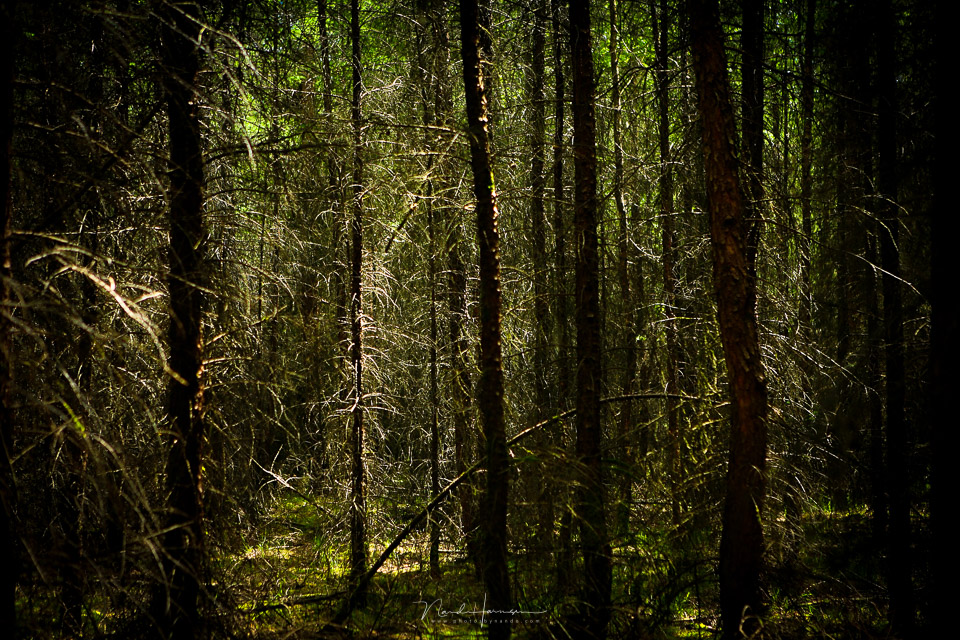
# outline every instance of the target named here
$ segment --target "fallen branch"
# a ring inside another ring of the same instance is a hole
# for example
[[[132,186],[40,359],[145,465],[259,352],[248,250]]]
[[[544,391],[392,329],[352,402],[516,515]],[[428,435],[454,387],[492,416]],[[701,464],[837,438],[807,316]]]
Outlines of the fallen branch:
[[[252,614],[261,613],[278,609],[284,609],[295,606],[300,606],[320,603],[333,600],[346,594],[345,590],[329,594],[312,594],[286,599],[273,603],[266,603],[254,606],[246,611]]]

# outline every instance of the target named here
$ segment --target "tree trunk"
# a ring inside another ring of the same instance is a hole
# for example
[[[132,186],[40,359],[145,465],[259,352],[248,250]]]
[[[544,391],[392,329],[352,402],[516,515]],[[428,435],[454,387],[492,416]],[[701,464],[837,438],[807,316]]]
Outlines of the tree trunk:
[[[799,312],[800,336],[809,336],[812,310],[811,269],[810,249],[812,236],[812,136],[813,114],[813,59],[815,27],[816,0],[806,0],[804,24],[804,49],[802,63],[801,98],[801,119],[802,123],[801,142],[801,231],[799,239],[801,300]]]
[[[568,408],[570,393],[570,333],[569,329],[570,307],[567,267],[567,216],[564,196],[563,167],[566,83],[564,73],[564,42],[561,34],[564,24],[562,13],[563,5],[562,0],[551,0],[553,35],[554,81],[554,130],[552,163],[554,212],[554,283],[557,293],[554,299],[554,315],[557,338],[556,409],[558,414]],[[562,508],[558,538],[557,566],[558,582],[562,587],[570,585],[567,579],[572,570],[571,530],[572,522],[569,508]],[[564,421],[559,421],[554,442],[560,446],[566,446],[564,435]],[[568,494],[565,487],[560,487],[559,492],[564,497]]]
[[[545,161],[546,131],[545,116],[545,61],[546,49],[545,26],[546,1],[533,0],[533,26],[528,83],[531,107],[530,127],[531,170],[530,174],[531,196],[530,212],[534,298],[532,323],[534,332],[533,355],[534,405],[529,422],[535,425],[547,417],[552,409],[549,388],[548,369],[551,320],[547,281],[548,267],[546,245],[546,228],[545,198],[546,192]],[[531,477],[532,484],[536,487],[534,498],[537,508],[537,523],[536,546],[541,550],[551,549],[554,529],[551,486],[538,469],[533,472],[538,477]],[[537,447],[544,451],[548,445],[548,433],[542,432],[537,434]]]
[[[169,509],[167,531],[163,537],[165,552],[164,567],[169,592],[160,594],[159,630],[164,638],[191,638],[203,635],[203,622],[199,611],[204,567],[202,494],[201,485],[205,429],[203,417],[202,354],[203,271],[205,260],[205,233],[203,215],[204,162],[202,157],[200,123],[200,101],[196,90],[200,61],[201,17],[196,3],[167,8],[164,17],[162,31],[163,62],[166,68],[165,85],[169,116],[170,182],[168,196],[170,237],[168,282],[170,305],[169,348],[169,368],[172,374],[168,384],[167,431],[171,439],[166,471]]]
[[[957,264],[953,255],[952,222],[955,217],[954,206],[948,207],[948,190],[952,190],[953,169],[948,155],[953,153],[951,142],[957,137],[952,123],[953,115],[952,101],[948,112],[946,83],[936,82],[935,89],[934,209],[932,215],[932,314],[931,343],[933,394],[931,485],[930,510],[932,575],[931,630],[946,629],[952,620],[952,588],[957,560],[951,549],[954,532],[949,520],[955,500],[952,458],[957,443],[956,412],[953,395],[960,386],[960,340],[960,300],[955,291]],[[945,2],[941,1],[936,4],[935,18],[936,28],[936,77],[944,78],[951,68],[952,38],[948,49],[947,30],[942,25],[949,25]],[[952,122],[948,129],[948,116]]]
[[[756,279],[756,264],[762,222],[764,115],[764,87],[763,68],[764,0],[746,0],[742,7],[742,23],[741,39],[742,61],[741,71],[742,87],[742,119],[741,156],[743,169],[744,213],[747,223],[747,263],[750,277]]]
[[[577,461],[579,476],[579,493],[576,509],[580,530],[585,579],[582,595],[583,610],[575,621],[587,638],[604,638],[609,617],[611,581],[610,548],[607,537],[602,462],[602,437],[600,413],[601,371],[597,180],[594,105],[594,72],[591,41],[589,0],[570,0],[570,32],[573,87],[574,160],[575,170],[574,229],[576,240],[576,268],[575,307],[577,338],[576,401]]]
[[[428,187],[427,199],[430,253],[429,262],[430,310],[430,347],[429,352],[430,368],[431,436],[430,452],[431,476],[431,497],[436,497],[440,490],[440,435],[439,412],[438,371],[438,348],[436,262],[435,250],[434,215],[432,200],[433,194],[432,183]],[[435,577],[440,575],[439,553],[440,531],[440,521],[436,518],[431,518],[429,559],[431,572]]]
[[[333,219],[331,227],[331,245],[336,256],[331,276],[333,283],[335,306],[335,339],[344,357],[344,361],[338,358],[337,363],[343,363],[349,353],[349,346],[346,287],[344,274],[348,260],[343,257],[343,244],[344,222],[341,172],[336,145],[330,145],[325,158],[326,172],[326,192]],[[322,104],[329,135],[333,135],[333,83],[330,65],[330,40],[327,27],[327,0],[318,0],[318,34],[321,62],[321,76],[323,81]]]
[[[351,358],[354,380],[354,392],[350,443],[351,459],[351,496],[350,519],[351,526],[350,575],[351,587],[355,587],[366,572],[367,560],[366,507],[366,474],[364,452],[365,443],[363,381],[362,316],[363,201],[362,114],[361,110],[362,82],[359,0],[351,0],[352,87],[351,118],[353,133],[353,155],[351,249],[350,312],[351,332]],[[359,606],[363,606],[366,598],[365,590],[353,588],[353,596]]]
[[[732,400],[730,451],[720,553],[720,594],[723,635],[729,638],[739,637],[741,627],[748,636],[760,627],[757,617],[761,612],[758,580],[763,550],[761,519],[765,489],[767,391],[760,354],[755,308],[754,280],[750,277],[746,243],[746,222],[733,142],[735,126],[730,101],[718,2],[714,0],[690,0],[694,65],[701,119],[713,257],[713,273],[719,324]]]
[[[487,610],[508,612],[512,607],[507,562],[507,509],[509,490],[509,461],[506,443],[503,400],[504,388],[501,349],[501,290],[497,198],[490,159],[487,106],[480,54],[480,17],[476,0],[461,0],[460,6],[463,73],[467,119],[476,206],[479,253],[480,297],[480,377],[477,394],[487,465],[487,483],[484,498],[484,517],[481,522],[482,565],[488,598]],[[489,625],[490,638],[498,639],[509,638],[511,631],[510,616],[501,615]]]
[[[11,159],[13,128],[13,89],[15,61],[14,0],[4,0],[0,6],[0,87],[0,307],[0,405],[0,458],[0,546],[4,551],[0,556],[0,627],[14,635],[16,628],[16,587],[19,565],[14,523],[15,487],[12,468],[13,446],[13,417],[10,406],[10,392],[12,368],[12,339],[8,308],[11,298],[10,284],[12,275],[10,245],[12,208]]]
[[[467,316],[466,296],[467,280],[459,246],[461,235],[460,224],[455,224],[448,234],[447,258],[450,352],[452,376],[452,389],[451,396],[454,427],[455,466],[457,475],[463,474],[474,459],[474,439],[471,426],[471,382],[468,367],[469,350],[464,326]],[[468,556],[480,572],[481,566],[475,516],[475,482],[470,481],[456,492],[460,508],[460,523],[463,533]]]
[[[896,634],[904,638],[912,637],[915,617],[911,578],[910,543],[910,492],[907,427],[905,419],[905,374],[903,346],[904,338],[899,249],[899,219],[897,207],[896,78],[894,64],[894,18],[891,0],[886,0],[880,5],[878,37],[878,88],[879,108],[878,131],[878,183],[881,199],[880,251],[881,255],[883,303],[884,349],[886,373],[886,473],[889,480],[888,585],[890,600],[890,620]]]
[[[546,45],[545,22],[549,8],[545,0],[533,0],[533,27],[530,74],[531,128],[531,231],[533,247],[534,292],[534,346],[533,363],[535,408],[530,421],[535,424],[543,420],[553,410],[549,381],[549,344],[552,320],[548,290],[548,257],[546,245],[547,224],[545,199],[546,193],[546,126],[545,69]],[[544,550],[553,548],[554,525],[553,488],[547,478],[535,479],[537,511],[537,546]],[[550,444],[547,431],[537,435],[539,448],[544,451]]]
[[[438,110],[441,104],[442,81],[439,71],[439,45],[434,24],[437,19],[430,5],[420,7],[423,11],[416,33],[417,64],[414,73],[414,79],[421,92],[422,121],[425,133],[424,148],[428,153],[423,201],[427,213],[429,312],[430,334],[428,350],[430,390],[430,450],[431,500],[440,492],[440,446],[438,358],[437,258],[434,178],[436,171],[436,150],[432,128],[440,126]],[[440,520],[431,513],[429,524],[429,561],[431,576],[440,577],[439,549],[440,535]],[[427,30],[433,32],[427,40]]]
[[[611,111],[614,154],[613,196],[618,216],[618,274],[623,322],[620,341],[624,354],[622,393],[626,395],[633,393],[636,375],[636,341],[634,331],[635,307],[643,302],[631,296],[629,264],[632,254],[627,223],[627,217],[623,194],[624,162],[623,157],[621,120],[622,110],[619,68],[619,13],[617,0],[609,0],[610,39],[609,48],[611,75]],[[618,511],[616,518],[618,532],[628,532],[632,499],[634,454],[633,439],[633,402],[627,401],[622,405],[619,429],[619,437],[624,471],[619,483]]]
[[[667,52],[669,29],[666,0],[660,0],[659,17],[654,10],[654,41],[657,64],[656,87],[660,160],[660,207],[661,217],[665,326],[667,342],[666,367],[666,409],[669,445],[668,456],[671,497],[671,512],[674,526],[680,526],[681,509],[680,498],[681,443],[683,438],[678,412],[678,403],[675,396],[678,392],[678,373],[680,358],[679,329],[676,314],[676,291],[673,204],[673,178],[670,145],[668,79],[669,62]]]

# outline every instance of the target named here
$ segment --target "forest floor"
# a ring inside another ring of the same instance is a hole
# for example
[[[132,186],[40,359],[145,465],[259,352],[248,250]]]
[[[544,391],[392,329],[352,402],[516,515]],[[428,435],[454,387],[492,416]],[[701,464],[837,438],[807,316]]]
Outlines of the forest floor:
[[[367,607],[352,614],[346,631],[324,628],[345,598],[345,541],[332,535],[330,518],[319,518],[317,505],[289,496],[277,501],[257,539],[221,561],[226,579],[233,583],[242,634],[257,638],[301,640],[345,636],[356,638],[485,638],[483,589],[470,562],[452,548],[441,548],[441,577],[431,576],[426,529],[413,533],[379,572],[371,586]],[[822,511],[804,516],[801,529],[788,537],[784,523],[769,528],[782,534],[770,544],[765,589],[769,605],[761,638],[887,638],[881,559],[870,539],[870,520],[862,511]],[[716,635],[716,578],[709,543],[687,540],[683,554],[665,536],[648,532],[614,540],[614,608],[610,638],[710,638]],[[574,600],[568,589],[574,580],[558,580],[553,559],[547,564],[533,553],[513,553],[514,597],[520,610],[513,636],[523,638],[563,638],[562,615]],[[389,522],[383,538],[370,547],[374,558],[404,523],[399,518]]]

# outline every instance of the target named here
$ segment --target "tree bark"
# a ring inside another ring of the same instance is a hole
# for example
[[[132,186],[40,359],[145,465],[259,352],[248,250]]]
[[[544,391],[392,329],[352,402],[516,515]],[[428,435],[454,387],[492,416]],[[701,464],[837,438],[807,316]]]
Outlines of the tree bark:
[[[14,0],[4,0],[0,6],[0,307],[0,403],[0,498],[0,546],[4,551],[0,556],[0,627],[13,634],[16,629],[16,586],[19,569],[18,548],[14,531],[15,487],[12,467],[14,426],[10,403],[10,392],[12,368],[12,343],[10,315],[12,269],[10,247],[12,208],[11,162],[13,127],[13,89],[15,62]]]
[[[438,343],[437,255],[434,202],[435,198],[434,179],[436,163],[436,153],[431,128],[439,126],[439,114],[436,110],[442,100],[439,96],[442,90],[440,75],[438,71],[438,44],[432,34],[428,36],[429,31],[435,31],[432,7],[428,4],[419,8],[424,12],[418,17],[420,22],[415,31],[417,63],[414,72],[414,79],[421,92],[422,123],[424,128],[424,149],[428,152],[424,190],[422,199],[427,215],[429,310],[430,337],[428,346],[430,417],[430,467],[431,499],[440,491],[440,415],[438,368],[439,364]],[[429,563],[431,576],[440,577],[439,549],[440,535],[440,520],[431,516],[429,526]]]
[[[509,489],[509,461],[506,443],[503,400],[504,388],[501,347],[501,298],[498,218],[497,199],[490,158],[487,105],[480,53],[481,30],[477,0],[460,0],[461,46],[467,120],[476,207],[479,255],[480,295],[480,377],[477,395],[487,462],[487,481],[484,499],[484,517],[481,523],[482,564],[488,599],[488,610],[507,612],[512,608],[507,559],[507,512]],[[489,634],[492,639],[509,639],[511,632],[510,616],[502,614],[489,624]]]
[[[589,0],[570,0],[570,35],[573,90],[572,110],[574,129],[574,229],[576,240],[576,267],[575,310],[577,335],[576,404],[576,446],[579,487],[576,514],[579,521],[585,580],[582,591],[582,609],[575,623],[586,637],[605,638],[609,616],[611,581],[610,548],[607,536],[602,461],[602,429],[600,412],[601,370],[597,179],[594,104],[594,71],[591,40]]]
[[[880,201],[880,248],[882,269],[884,354],[886,373],[885,385],[886,405],[886,474],[889,479],[888,584],[890,599],[890,622],[896,634],[904,638],[912,637],[915,618],[911,578],[910,541],[910,488],[908,454],[909,443],[905,415],[905,374],[903,346],[904,335],[900,271],[896,128],[897,101],[896,96],[896,71],[894,67],[894,16],[891,0],[886,0],[880,5],[878,37],[878,93],[879,103],[878,136],[878,184]]]
[[[533,29],[530,53],[530,70],[527,84],[531,106],[530,124],[531,130],[530,140],[531,158],[530,182],[531,188],[530,215],[534,296],[532,325],[534,329],[533,356],[534,399],[530,422],[535,424],[543,420],[552,411],[549,382],[549,339],[552,326],[548,289],[548,260],[546,246],[546,204],[545,149],[546,145],[545,60],[546,52],[545,19],[548,8],[545,0],[534,0],[532,4]],[[552,539],[554,534],[552,487],[537,469],[531,480],[535,488],[533,497],[537,505],[536,544],[541,550],[553,549]],[[539,448],[546,449],[548,433],[540,433],[537,437]]]
[[[434,229],[433,190],[432,181],[428,185],[427,200],[429,239],[429,253],[430,323],[430,346],[429,350],[430,370],[431,435],[430,452],[431,478],[431,496],[435,497],[440,491],[440,436],[439,413],[438,356],[437,288],[435,233]],[[440,532],[440,521],[434,517],[431,521],[429,560],[431,573],[435,576],[440,576],[439,552]]]
[[[730,451],[720,551],[720,594],[723,635],[729,638],[739,637],[741,627],[748,636],[758,628],[761,605],[758,581],[763,549],[761,518],[765,489],[767,390],[760,353],[755,308],[754,280],[750,277],[746,243],[746,222],[733,142],[735,127],[730,101],[718,2],[714,0],[690,0],[688,7],[691,17],[694,66],[701,120],[713,257],[713,277],[718,310],[718,321],[724,352],[732,404]]]
[[[802,62],[801,97],[801,119],[802,123],[801,142],[801,231],[799,239],[801,300],[799,312],[800,336],[809,336],[812,310],[811,273],[811,259],[810,250],[812,235],[812,139],[813,117],[813,59],[815,28],[816,0],[807,0],[804,19],[804,46]]]
[[[619,12],[617,0],[609,0],[609,14],[610,28],[609,49],[611,76],[611,110],[614,156],[613,196],[618,218],[618,261],[617,266],[623,322],[620,339],[624,355],[622,394],[633,393],[636,375],[636,336],[634,332],[634,319],[636,306],[643,303],[631,295],[631,289],[629,265],[632,256],[623,191],[624,167],[621,118],[622,112],[619,60]],[[630,513],[632,502],[634,453],[633,440],[633,404],[627,401],[621,409],[619,431],[624,471],[619,483],[618,512],[616,517],[618,532],[626,532],[629,528]]]
[[[660,211],[661,217],[663,282],[665,301],[664,310],[667,345],[666,362],[666,409],[669,445],[668,453],[669,481],[671,492],[671,512],[674,526],[679,526],[681,515],[680,493],[681,443],[683,438],[678,412],[678,401],[673,397],[678,391],[678,371],[681,357],[677,316],[675,262],[675,237],[673,211],[673,177],[670,145],[669,110],[669,88],[667,47],[669,34],[666,0],[660,0],[659,12],[654,11],[654,42],[657,65],[656,88],[658,115],[658,136],[660,155]]]
[[[201,16],[198,4],[187,3],[180,5],[165,5],[162,32],[162,49],[169,122],[170,182],[168,194],[170,239],[168,284],[170,304],[169,349],[169,368],[172,374],[168,384],[167,423],[170,445],[166,471],[169,511],[164,543],[164,568],[168,592],[159,596],[159,631],[164,638],[191,638],[203,635],[203,621],[199,610],[204,569],[202,479],[203,447],[205,436],[203,413],[202,360],[203,354],[202,319],[204,296],[202,288],[206,237],[203,216],[204,161],[202,155],[200,124],[200,102],[196,87],[200,65]]]
[[[745,217],[747,222],[747,260],[749,276],[756,279],[756,263],[762,225],[764,114],[763,42],[764,26],[764,0],[746,0],[742,7],[742,24],[741,39],[742,61],[741,71],[742,87],[742,119],[741,154],[743,173]]]
[[[457,474],[463,473],[474,458],[475,440],[471,427],[471,382],[468,366],[469,351],[464,326],[467,316],[466,294],[467,288],[466,271],[460,254],[461,224],[455,224],[448,234],[447,257],[450,353],[452,376],[452,415],[454,426],[455,467]],[[474,482],[470,482],[456,492],[460,508],[460,525],[465,539],[468,556],[480,572],[480,558],[476,528]]]
[[[554,285],[557,292],[554,298],[554,315],[556,331],[557,357],[556,388],[556,410],[562,413],[569,405],[571,373],[570,368],[570,306],[567,259],[567,206],[564,196],[564,153],[566,81],[564,71],[564,39],[561,32],[565,26],[562,0],[551,0],[553,36],[554,88],[554,124],[552,172],[554,247]],[[564,507],[561,511],[557,548],[556,566],[559,583],[563,589],[570,584],[565,578],[572,572],[572,552],[571,543],[572,525],[571,510]],[[558,424],[554,442],[565,447],[564,424],[561,420]],[[566,489],[560,488],[561,496],[567,497]]]
[[[350,582],[352,587],[356,587],[360,579],[366,572],[368,549],[366,527],[366,474],[364,452],[365,438],[363,385],[362,312],[363,206],[363,152],[361,40],[359,0],[351,0],[352,87],[351,120],[353,135],[353,156],[351,246],[350,312],[351,332],[351,358],[354,381],[354,394],[352,410],[352,425],[350,441],[351,463],[351,480],[350,535],[351,542],[350,559]],[[367,594],[364,589],[353,589],[354,596],[361,607],[364,603]]]
[[[955,291],[957,264],[955,259],[952,222],[955,217],[954,206],[948,205],[948,190],[952,190],[953,172],[949,158],[953,153],[956,131],[952,124],[953,108],[948,109],[946,83],[936,82],[934,109],[935,124],[934,189],[934,207],[932,215],[932,292],[931,363],[933,395],[931,486],[930,508],[932,577],[931,629],[946,629],[952,619],[952,588],[957,560],[952,552],[953,528],[949,520],[954,504],[953,454],[957,449],[957,418],[953,395],[960,386],[960,340],[960,300]],[[935,11],[936,77],[945,78],[953,66],[949,57],[953,42],[947,40],[948,18],[945,1],[937,2]]]
[[[331,242],[335,257],[331,278],[333,282],[335,305],[335,339],[344,357],[336,362],[343,364],[349,352],[347,300],[344,271],[348,262],[343,253],[343,236],[345,225],[343,206],[341,170],[335,145],[330,145],[325,158],[327,198],[332,211]],[[329,129],[329,135],[333,135],[333,82],[330,64],[330,41],[327,24],[328,20],[328,0],[318,0],[318,36],[321,61],[321,76],[323,81],[322,98],[322,106]]]

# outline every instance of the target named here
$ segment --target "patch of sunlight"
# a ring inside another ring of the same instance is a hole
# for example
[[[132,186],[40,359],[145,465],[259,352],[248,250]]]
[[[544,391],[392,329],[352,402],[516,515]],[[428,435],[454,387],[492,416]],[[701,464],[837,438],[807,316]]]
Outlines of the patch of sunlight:
[[[273,547],[263,544],[257,546],[248,548],[244,554],[244,559],[250,560],[265,559],[286,560],[294,556],[294,549],[287,547]]]

